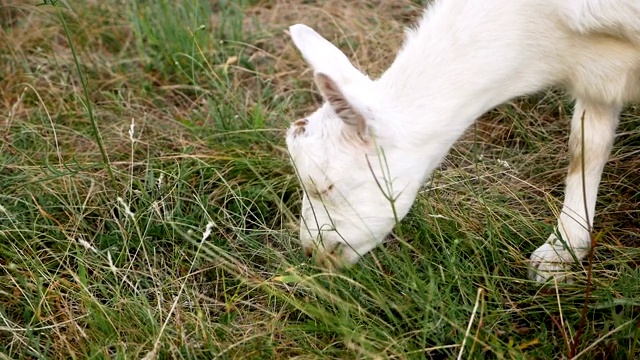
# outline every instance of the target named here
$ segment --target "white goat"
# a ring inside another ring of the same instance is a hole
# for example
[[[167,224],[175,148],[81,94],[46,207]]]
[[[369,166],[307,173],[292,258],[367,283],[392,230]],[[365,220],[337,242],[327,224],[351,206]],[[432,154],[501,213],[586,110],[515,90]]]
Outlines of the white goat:
[[[371,80],[353,66],[343,53],[309,27],[299,24],[289,28],[293,41],[314,71],[315,81],[325,101],[324,105],[309,117],[294,122],[287,134],[287,146],[305,193],[303,200],[300,238],[307,255],[315,254],[320,264],[330,267],[349,266],[385,239],[396,222],[407,214],[421,186],[446,155],[453,144],[480,115],[507,100],[555,85],[565,87],[576,100],[569,142],[570,160],[564,205],[556,228],[563,241],[553,235],[531,255],[531,278],[542,282],[553,276],[564,279],[567,264],[585,257],[591,245],[589,229],[593,221],[598,185],[614,139],[620,110],[625,103],[640,99],[640,0],[441,0],[427,7],[417,29],[408,29],[404,46],[389,69],[378,80]],[[582,138],[582,118],[584,122],[584,142]],[[585,176],[584,199],[582,180]]]

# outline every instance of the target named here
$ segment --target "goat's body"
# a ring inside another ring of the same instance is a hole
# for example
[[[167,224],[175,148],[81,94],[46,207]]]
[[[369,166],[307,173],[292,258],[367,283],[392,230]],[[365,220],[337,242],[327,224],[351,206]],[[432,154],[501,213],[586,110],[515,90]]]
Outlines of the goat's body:
[[[578,258],[584,257],[590,245],[589,230],[593,220],[597,190],[603,166],[608,157],[613,140],[619,112],[624,103],[640,100],[640,1],[612,1],[485,0],[481,1],[441,1],[433,5],[432,11],[426,12],[417,29],[408,31],[406,43],[393,64],[377,83],[399,108],[394,111],[412,132],[420,131],[423,135],[412,135],[417,147],[426,142],[432,145],[431,153],[446,149],[484,112],[514,97],[532,93],[551,86],[563,86],[577,100],[572,123],[571,161],[563,210],[558,223],[558,230],[571,249],[564,249],[554,234],[534,256],[534,261],[545,272],[559,269],[553,262],[569,262],[573,251]],[[582,175],[580,127],[583,111],[585,116],[585,154],[586,200],[583,195],[581,180]],[[423,179],[429,176],[437,162],[424,168]]]
[[[640,1],[611,1],[487,0],[477,1],[439,1],[426,11],[416,30],[408,30],[407,39],[396,60],[378,82],[407,107],[421,106],[436,98],[461,103],[475,110],[465,117],[472,121],[487,110],[511,98],[555,85],[566,87],[575,97],[600,103],[620,105],[640,98]],[[601,18],[609,13],[612,18]]]
[[[554,233],[532,256],[534,267],[541,272],[535,278],[543,281],[554,271],[563,269],[562,263],[572,262],[573,254],[579,259],[585,255],[590,245],[589,229],[593,221],[597,191],[603,167],[608,158],[615,134],[619,111],[625,103],[640,100],[640,2],[633,0],[571,0],[458,0],[454,1],[437,1],[427,9],[417,28],[408,31],[405,45],[390,68],[376,82],[364,81],[348,69],[329,64],[318,67],[346,80],[337,82],[346,100],[362,117],[372,119],[367,124],[373,133],[388,143],[383,146],[391,164],[390,174],[408,178],[403,186],[408,192],[401,201],[413,201],[418,184],[426,179],[465,130],[484,112],[515,97],[535,92],[551,86],[563,86],[576,100],[570,143],[571,161],[563,210],[558,222],[558,233],[568,246],[564,246]],[[383,101],[368,103],[357,95],[365,90]],[[582,190],[582,173],[587,187]],[[584,169],[581,162],[584,143]],[[581,137],[584,122],[584,142]]]

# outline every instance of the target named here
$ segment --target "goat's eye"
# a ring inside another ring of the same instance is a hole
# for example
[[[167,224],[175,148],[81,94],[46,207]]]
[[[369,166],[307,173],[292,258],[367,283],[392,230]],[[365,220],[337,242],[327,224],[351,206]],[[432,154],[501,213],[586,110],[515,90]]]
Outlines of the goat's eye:
[[[317,198],[317,199],[321,198],[326,195],[331,191],[334,189],[334,185],[332,184],[321,190],[316,188],[311,188],[313,189],[308,191],[308,195],[313,198]]]
[[[333,183],[326,188],[320,192],[319,193],[320,196],[326,195],[331,191],[332,191],[334,187]]]

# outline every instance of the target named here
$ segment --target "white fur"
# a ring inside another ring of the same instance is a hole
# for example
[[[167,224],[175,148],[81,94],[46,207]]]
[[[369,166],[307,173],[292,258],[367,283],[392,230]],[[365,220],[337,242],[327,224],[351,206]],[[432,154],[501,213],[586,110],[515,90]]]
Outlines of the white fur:
[[[478,117],[490,109],[515,97],[535,92],[553,85],[564,86],[577,101],[571,127],[570,150],[573,159],[566,183],[566,193],[557,233],[564,239],[560,242],[554,234],[532,254],[532,278],[542,282],[553,276],[563,277],[566,264],[585,257],[590,246],[589,229],[593,221],[597,191],[603,167],[609,156],[621,107],[627,102],[640,99],[640,0],[456,0],[434,2],[426,11],[417,28],[408,30],[405,43],[391,67],[378,80],[371,80],[354,67],[343,53],[309,27],[299,24],[289,28],[293,41],[314,70],[318,86],[326,101],[324,105],[304,121],[294,123],[288,131],[287,145],[305,192],[300,230],[301,242],[308,253],[315,252],[320,263],[330,267],[352,264],[382,241],[409,210],[421,185],[446,155],[453,144]],[[584,149],[585,169],[581,168],[581,125],[584,112]],[[582,184],[582,172],[586,178],[586,215]]]

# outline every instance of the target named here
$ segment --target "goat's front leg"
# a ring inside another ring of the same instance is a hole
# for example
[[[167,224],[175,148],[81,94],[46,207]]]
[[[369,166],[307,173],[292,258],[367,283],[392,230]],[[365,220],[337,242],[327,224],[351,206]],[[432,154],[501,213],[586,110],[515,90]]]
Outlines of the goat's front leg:
[[[590,229],[593,222],[597,192],[603,168],[609,157],[615,135],[620,107],[600,104],[595,104],[578,99],[571,122],[571,133],[569,143],[570,165],[566,181],[565,197],[562,211],[559,217],[555,233],[550,235],[547,241],[531,254],[531,267],[530,276],[533,280],[544,282],[554,276],[559,280],[563,280],[566,276],[567,267],[576,260],[580,261],[588,254],[591,244],[591,238]],[[584,131],[584,142],[582,138]]]

